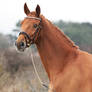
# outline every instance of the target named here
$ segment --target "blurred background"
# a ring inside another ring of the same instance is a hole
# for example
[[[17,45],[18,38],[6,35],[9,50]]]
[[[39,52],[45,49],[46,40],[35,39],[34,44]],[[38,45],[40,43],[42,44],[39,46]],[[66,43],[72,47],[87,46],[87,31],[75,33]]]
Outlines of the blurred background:
[[[64,31],[64,33],[72,39],[75,43],[75,44],[79,46],[81,50],[84,50],[90,53],[92,53],[92,9],[92,0],[2,0],[0,3],[0,92],[47,92],[47,89],[43,88],[42,87],[39,82],[35,74],[31,60],[30,54],[31,52],[31,48],[32,48],[34,56],[35,63],[37,68],[37,70],[43,82],[44,82],[47,84],[49,83],[47,75],[44,69],[39,56],[35,47],[35,45],[34,45],[25,51],[26,52],[21,53],[17,51],[15,45],[14,47],[14,43],[20,31],[20,26],[21,20],[23,20],[25,16],[23,7],[25,2],[26,2],[28,6],[31,11],[34,11],[37,4],[39,4],[41,8],[41,13],[55,25],[57,26]]]

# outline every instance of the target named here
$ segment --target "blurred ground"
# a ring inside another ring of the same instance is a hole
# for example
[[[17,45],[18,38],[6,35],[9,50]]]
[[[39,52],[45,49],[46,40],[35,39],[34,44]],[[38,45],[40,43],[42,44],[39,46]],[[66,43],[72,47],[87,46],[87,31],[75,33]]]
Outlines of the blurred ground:
[[[3,50],[1,48],[0,53],[1,51],[0,56],[0,92],[47,92],[47,89],[42,87],[40,84],[39,80],[37,78],[36,74],[35,74],[33,66],[31,61],[30,52],[30,48],[29,50],[24,52],[25,53],[21,53],[17,52],[15,48],[13,47]],[[44,83],[45,82],[47,85],[48,83],[48,79],[46,74],[41,63],[39,55],[36,53],[34,53],[34,58],[37,69],[38,72],[40,76]]]

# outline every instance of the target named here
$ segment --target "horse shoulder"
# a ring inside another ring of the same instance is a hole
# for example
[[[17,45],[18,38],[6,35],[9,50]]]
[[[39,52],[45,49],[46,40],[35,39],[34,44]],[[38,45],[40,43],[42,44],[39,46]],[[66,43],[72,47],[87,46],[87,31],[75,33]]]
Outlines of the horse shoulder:
[[[58,92],[80,92],[80,90],[86,90],[90,89],[91,91],[87,91],[90,92],[92,92],[92,88],[91,86],[92,84],[92,55],[86,52],[82,51],[80,51],[78,57],[75,59],[74,63],[72,63],[66,67],[66,69],[64,71],[57,75],[56,79],[54,83],[54,87],[57,91]]]

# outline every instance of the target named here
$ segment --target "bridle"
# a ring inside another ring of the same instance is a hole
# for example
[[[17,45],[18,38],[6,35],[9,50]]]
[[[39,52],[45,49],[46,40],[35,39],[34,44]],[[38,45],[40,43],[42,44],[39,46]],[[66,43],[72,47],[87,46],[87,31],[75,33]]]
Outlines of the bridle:
[[[41,30],[41,18],[33,17],[29,16],[25,18],[38,20],[40,21],[39,24],[39,26],[38,24],[36,30],[32,36],[29,35],[25,32],[20,32],[19,35],[24,35],[26,43],[26,47],[28,47],[32,44],[36,42],[34,41],[41,35],[39,34]]]

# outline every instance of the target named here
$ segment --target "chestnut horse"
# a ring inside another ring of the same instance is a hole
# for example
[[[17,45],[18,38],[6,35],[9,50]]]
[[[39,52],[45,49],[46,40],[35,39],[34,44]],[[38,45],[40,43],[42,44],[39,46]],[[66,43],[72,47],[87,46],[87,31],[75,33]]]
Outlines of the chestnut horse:
[[[86,52],[80,50],[63,32],[58,28],[54,25],[42,15],[40,13],[40,7],[38,4],[35,11],[31,12],[30,11],[25,3],[24,7],[24,11],[27,16],[22,22],[21,25],[22,33],[21,31],[16,41],[16,45],[18,49],[18,50],[23,51],[27,48],[32,44],[36,44],[36,46],[37,48],[41,59],[46,71],[47,72],[50,83],[50,88],[49,92],[92,92],[92,55]]]

